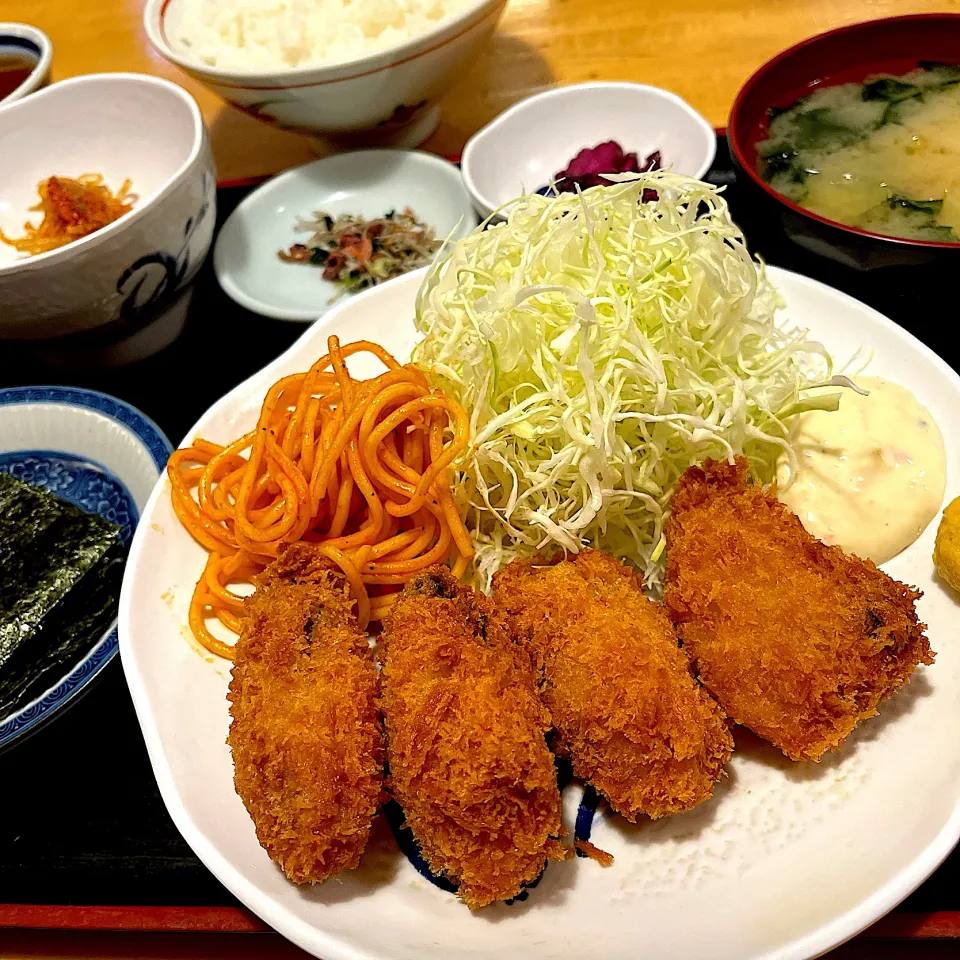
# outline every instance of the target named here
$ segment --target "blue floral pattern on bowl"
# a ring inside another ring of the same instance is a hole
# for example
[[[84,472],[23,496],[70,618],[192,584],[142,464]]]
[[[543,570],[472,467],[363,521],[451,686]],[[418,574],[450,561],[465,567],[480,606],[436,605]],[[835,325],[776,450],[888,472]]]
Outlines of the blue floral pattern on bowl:
[[[198,210],[186,220],[183,231],[183,241],[176,255],[166,251],[155,251],[140,257],[126,268],[116,283],[117,293],[124,297],[120,313],[121,319],[128,321],[148,308],[153,307],[179,290],[195,273],[202,258],[191,260],[191,245],[195,235],[202,226],[206,228],[208,218],[215,217],[216,208],[215,185],[212,176],[204,171],[202,183],[202,198]]]
[[[383,813],[399,848],[408,861],[421,876],[445,892],[457,893],[458,885],[445,876],[433,873],[411,831],[407,825],[402,807],[392,798],[383,808]],[[590,784],[584,786],[583,793],[578,806],[574,830],[574,842],[589,841],[601,797]],[[572,766],[568,760],[557,760],[558,786],[561,792],[573,782]],[[508,905],[528,900],[531,890],[539,884],[546,870],[545,866],[538,877],[527,883],[517,896],[504,902]],[[588,856],[578,847],[575,852],[579,858]]]
[[[0,469],[36,486],[40,486],[90,512],[97,513],[120,526],[125,540],[132,538],[139,515],[135,502],[123,483],[101,464],[66,451],[20,450],[0,454]],[[137,437],[147,450],[159,477],[173,448],[157,425],[137,409],[118,399],[95,391],[59,386],[34,386],[0,390],[0,407],[21,404],[69,405],[95,411],[107,417]],[[94,646],[87,656],[59,682],[40,697],[0,723],[0,749],[36,729],[77,697],[118,652],[118,636],[115,624]]]
[[[102,466],[92,461],[50,451],[27,451],[0,455],[0,471],[33,486],[42,488],[89,513],[96,514],[119,527],[124,543],[129,544],[138,518],[138,512],[131,496],[125,485]]]

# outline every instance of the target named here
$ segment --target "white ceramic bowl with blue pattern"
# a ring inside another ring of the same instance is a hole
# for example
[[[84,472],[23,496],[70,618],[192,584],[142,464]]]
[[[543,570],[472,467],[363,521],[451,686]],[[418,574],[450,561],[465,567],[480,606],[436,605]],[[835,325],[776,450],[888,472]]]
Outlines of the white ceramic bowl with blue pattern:
[[[154,422],[127,403],[98,392],[68,387],[40,386],[0,389],[0,472],[5,472],[117,524],[128,544],[143,510],[173,448]],[[42,693],[10,714],[0,717],[0,749],[37,728],[77,698],[118,651],[116,622],[96,641],[80,661]]]
[[[114,191],[129,179],[136,198],[132,211],[102,229],[62,247],[33,256],[22,255],[13,247],[0,242],[0,339],[45,340],[112,325],[137,326],[173,302],[199,269],[211,245],[215,218],[215,176],[208,137],[197,103],[184,89],[164,79],[139,74],[119,73],[76,77],[55,84],[14,103],[0,105],[0,228],[9,236],[22,237],[24,222],[39,223],[40,214],[29,210],[38,202],[38,184],[52,175],[74,178],[86,173],[99,173]]]

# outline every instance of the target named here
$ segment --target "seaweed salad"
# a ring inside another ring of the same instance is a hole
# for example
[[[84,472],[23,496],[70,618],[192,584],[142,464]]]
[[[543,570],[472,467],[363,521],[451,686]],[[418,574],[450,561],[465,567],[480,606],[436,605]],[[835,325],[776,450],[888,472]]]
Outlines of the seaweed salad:
[[[5,473],[0,473],[0,721],[37,697],[80,662],[115,620],[126,550],[120,528],[98,516],[90,514],[44,490],[29,485]]]

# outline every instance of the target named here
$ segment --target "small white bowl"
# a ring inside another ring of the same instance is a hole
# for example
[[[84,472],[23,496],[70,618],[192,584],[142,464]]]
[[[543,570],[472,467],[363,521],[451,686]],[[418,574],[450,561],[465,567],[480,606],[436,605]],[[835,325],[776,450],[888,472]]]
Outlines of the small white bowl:
[[[0,227],[8,236],[21,236],[26,219],[38,223],[39,215],[28,210],[38,202],[37,184],[51,175],[74,177],[84,173],[100,173],[114,190],[128,177],[137,198],[133,211],[99,231],[56,250],[30,257],[21,256],[14,248],[0,242],[0,339],[40,340],[73,334],[118,321],[133,326],[147,311],[156,312],[190,281],[205,257],[211,243],[215,218],[215,174],[206,130],[197,104],[185,90],[166,80],[139,74],[118,73],[83,76],[59,82],[22,100],[0,106]]]
[[[39,386],[0,389],[0,469],[120,526],[123,539],[128,543],[173,448],[157,425],[137,409],[120,400],[98,392],[71,387]],[[63,666],[61,675],[47,688],[17,710],[0,718],[0,749],[34,731],[82,694],[117,652],[117,631],[115,623],[97,640],[77,663]]]
[[[27,24],[12,22],[0,22],[0,56],[11,53],[19,53],[25,55],[35,62],[34,67],[22,83],[5,97],[0,99],[0,103],[7,104],[20,99],[44,86],[49,82],[52,57],[52,45],[47,35],[37,28]]]
[[[147,37],[159,54],[211,89],[223,99],[267,123],[320,138],[328,148],[343,149],[378,146],[417,147],[436,129],[440,112],[436,102],[449,88],[455,77],[463,72],[495,29],[508,0],[477,0],[461,14],[440,21],[434,29],[388,48],[352,60],[303,67],[268,70],[231,70],[210,65],[190,55],[177,38],[178,0],[147,0],[143,10]]]
[[[547,185],[581,150],[615,139],[626,152],[636,152],[640,159],[659,149],[664,168],[700,179],[712,165],[716,149],[716,135],[711,125],[679,96],[656,87],[625,82],[595,82],[557,88],[518,102],[473,136],[465,146],[462,158],[463,178],[475,206],[485,218],[518,197]]]
[[[457,167],[433,155],[411,151],[382,149],[336,155],[308,163],[277,176],[246,197],[226,221],[219,233],[214,252],[214,267],[219,284],[233,300],[252,311],[276,319],[311,322],[325,314],[341,289],[323,278],[321,267],[281,261],[277,251],[308,240],[310,234],[295,230],[298,219],[308,219],[316,211],[358,214],[369,219],[409,207],[421,221],[433,227],[439,238],[459,239],[472,231],[478,222]]]

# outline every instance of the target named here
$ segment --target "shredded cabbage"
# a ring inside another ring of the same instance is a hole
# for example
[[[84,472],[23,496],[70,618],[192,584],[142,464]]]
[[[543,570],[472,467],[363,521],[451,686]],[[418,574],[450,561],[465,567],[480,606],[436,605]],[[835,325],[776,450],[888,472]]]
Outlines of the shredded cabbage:
[[[507,561],[553,547],[574,553],[586,545],[604,549],[640,568],[654,592],[660,587],[665,559],[663,530],[673,486],[687,467],[708,457],[748,456],[755,479],[769,484],[782,453],[795,465],[787,419],[813,406],[836,405],[837,398],[803,398],[806,389],[832,381],[832,361],[822,344],[808,341],[806,330],[780,330],[773,320],[780,299],[752,257],[717,188],[680,175],[660,172],[611,176],[615,183],[553,198],[527,195],[511,206],[508,219],[460,240],[429,272],[418,296],[416,324],[422,336],[413,358],[442,389],[462,403],[471,417],[472,445],[456,467],[455,496],[477,548],[476,575],[482,589]],[[643,190],[657,190],[658,199],[643,201]]]

